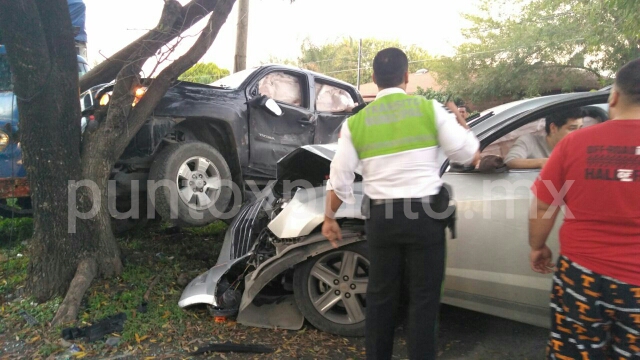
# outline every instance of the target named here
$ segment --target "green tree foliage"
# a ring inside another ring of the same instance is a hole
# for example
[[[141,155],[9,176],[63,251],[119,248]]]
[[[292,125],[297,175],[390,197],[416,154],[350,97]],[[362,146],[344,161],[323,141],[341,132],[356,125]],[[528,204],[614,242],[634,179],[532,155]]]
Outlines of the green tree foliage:
[[[359,39],[343,38],[335,42],[326,44],[315,44],[308,39],[304,41],[301,47],[301,54],[296,63],[297,66],[329,75],[355,85],[357,83],[359,46]],[[397,47],[402,49],[406,52],[410,62],[410,71],[415,71],[424,67],[426,62],[434,58],[425,50],[416,46],[404,46],[397,41],[381,40],[370,38],[362,39],[362,57],[360,77],[361,83],[371,82],[372,76],[372,65],[373,59],[378,51],[388,47]]]
[[[428,99],[433,99],[443,104],[444,104],[449,100],[453,100],[456,105],[460,106],[464,104],[464,102],[462,98],[453,94],[452,92],[445,90],[436,90],[431,88],[425,89],[418,87],[414,95],[420,95]]]
[[[609,83],[614,72],[627,62],[640,56],[640,24],[637,20],[637,15],[640,11],[640,2],[633,0],[482,0],[478,15],[465,14],[465,18],[473,24],[462,32],[467,41],[457,48],[457,55],[452,58],[444,59],[431,69],[439,75],[438,81],[447,84],[450,90],[472,101],[481,101],[509,96],[515,99],[538,95],[547,91],[552,87],[560,88],[564,91],[571,91],[588,76],[599,81],[601,86]]]
[[[220,68],[214,63],[196,63],[195,65],[183,73],[178,79],[179,80],[192,82],[205,84],[209,84],[217,80],[230,74],[230,71],[226,69]]]

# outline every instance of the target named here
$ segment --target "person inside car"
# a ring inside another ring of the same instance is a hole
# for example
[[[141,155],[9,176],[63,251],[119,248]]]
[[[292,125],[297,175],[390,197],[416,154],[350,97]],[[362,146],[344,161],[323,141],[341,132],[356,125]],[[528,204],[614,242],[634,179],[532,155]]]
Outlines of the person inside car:
[[[458,110],[461,116],[466,120],[469,116],[469,111],[467,106],[465,105],[461,105],[463,106],[458,107]]]
[[[570,133],[582,127],[584,113],[581,109],[577,108],[564,111],[551,115],[546,118],[545,128],[546,134],[527,134],[519,137],[509,151],[505,158],[505,163],[509,169],[541,169],[545,164],[556,144],[563,138]]]

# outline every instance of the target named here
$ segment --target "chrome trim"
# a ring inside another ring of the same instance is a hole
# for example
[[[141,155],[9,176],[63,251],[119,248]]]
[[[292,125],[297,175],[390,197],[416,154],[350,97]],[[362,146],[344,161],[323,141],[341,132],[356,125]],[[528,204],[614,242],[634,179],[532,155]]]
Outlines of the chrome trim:
[[[196,304],[207,304],[215,306],[218,306],[216,298],[217,287],[220,280],[234,265],[244,259],[243,257],[223,263],[217,264],[206,272],[202,273],[192,280],[182,292],[178,305],[182,308]]]
[[[251,223],[249,227],[249,232],[247,240],[245,243],[246,247],[246,249],[242,252],[246,254],[250,249],[251,247],[251,242],[253,229],[256,218],[257,215],[267,198],[263,198],[259,203],[259,205],[255,207],[255,211],[254,212],[250,217],[252,219]]]

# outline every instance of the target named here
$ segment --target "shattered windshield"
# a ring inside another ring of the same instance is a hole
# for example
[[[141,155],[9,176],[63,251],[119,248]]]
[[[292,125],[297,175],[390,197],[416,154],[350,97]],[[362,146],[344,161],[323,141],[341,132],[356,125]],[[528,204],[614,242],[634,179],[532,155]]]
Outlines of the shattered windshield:
[[[239,88],[246,79],[252,74],[256,71],[257,67],[255,68],[251,68],[240,71],[220,79],[208,85],[218,87],[235,89]]]

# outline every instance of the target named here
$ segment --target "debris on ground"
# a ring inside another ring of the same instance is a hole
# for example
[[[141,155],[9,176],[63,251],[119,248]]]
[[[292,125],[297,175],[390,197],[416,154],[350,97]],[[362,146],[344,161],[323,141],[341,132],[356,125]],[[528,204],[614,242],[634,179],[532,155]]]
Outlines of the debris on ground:
[[[120,342],[120,338],[118,337],[110,337],[106,340],[105,344],[112,347],[117,347]]]
[[[181,273],[178,277],[177,280],[177,284],[182,287],[185,287],[189,282],[189,275],[185,273]]]
[[[56,356],[55,359],[58,360],[69,360],[79,356],[77,355],[81,352],[81,348],[74,344],[72,344],[69,348],[60,355]]]
[[[62,337],[66,340],[71,340],[81,338],[87,338],[87,342],[93,342],[101,339],[105,336],[111,333],[118,333],[124,331],[124,324],[127,318],[126,313],[120,313],[113,316],[105,318],[93,325],[80,328],[77,327],[73,328],[67,328],[62,330]]]
[[[228,342],[221,344],[210,344],[206,346],[198,348],[199,349],[189,355],[199,355],[212,352],[224,352],[247,353],[271,353],[275,350],[261,345],[253,345],[235,344]]]
[[[29,325],[34,326],[38,325],[39,323],[36,319],[25,311],[23,310],[22,309],[19,313],[25,320]]]

